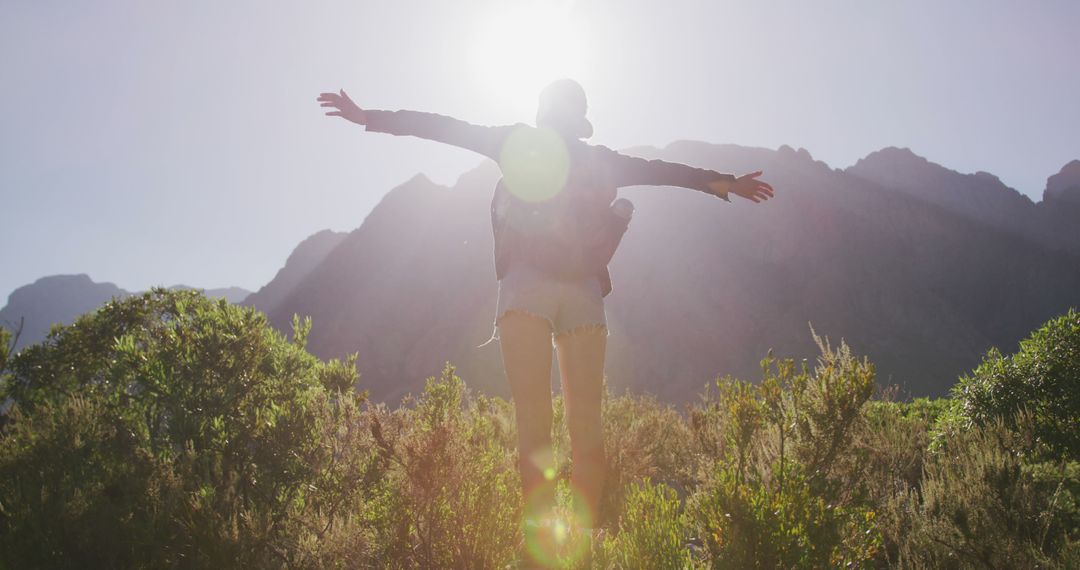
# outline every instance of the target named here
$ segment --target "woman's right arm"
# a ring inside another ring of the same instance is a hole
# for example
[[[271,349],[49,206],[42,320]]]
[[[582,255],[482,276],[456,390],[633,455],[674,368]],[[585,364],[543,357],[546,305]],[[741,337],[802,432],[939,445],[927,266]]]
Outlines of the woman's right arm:
[[[502,143],[508,133],[514,127],[506,126],[494,127],[480,126],[447,116],[431,113],[405,110],[393,111],[362,109],[351,100],[343,90],[339,93],[322,93],[318,99],[323,107],[331,107],[337,109],[326,113],[327,116],[339,116],[357,124],[364,125],[367,131],[387,133],[402,136],[413,136],[445,143],[467,149],[498,160]]]

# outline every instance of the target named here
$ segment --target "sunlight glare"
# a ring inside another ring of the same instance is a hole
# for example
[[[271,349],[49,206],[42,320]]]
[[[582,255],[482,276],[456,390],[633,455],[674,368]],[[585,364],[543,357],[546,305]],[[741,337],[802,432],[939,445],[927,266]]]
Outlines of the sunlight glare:
[[[523,127],[515,130],[508,136],[500,152],[499,163],[506,186],[510,192],[522,200],[533,203],[545,202],[555,197],[564,187],[569,175],[570,156],[564,141],[557,133],[549,128],[533,128]],[[547,218],[531,220],[530,224],[551,222]]]
[[[559,543],[565,542],[569,533],[569,529],[567,524],[561,520],[555,520],[553,524],[553,530],[555,541]]]
[[[526,1],[507,3],[483,20],[477,34],[472,53],[472,66],[478,80],[500,100],[518,110],[526,108],[534,109],[539,91],[552,80],[565,77],[579,78],[585,68],[587,58],[585,38],[571,12],[571,1],[547,2]]]

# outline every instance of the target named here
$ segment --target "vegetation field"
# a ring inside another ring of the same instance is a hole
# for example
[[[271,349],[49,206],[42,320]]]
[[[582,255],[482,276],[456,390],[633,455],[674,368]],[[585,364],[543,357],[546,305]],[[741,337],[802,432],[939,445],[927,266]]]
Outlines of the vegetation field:
[[[516,568],[524,553],[513,404],[472,391],[451,365],[396,409],[367,400],[353,360],[323,362],[304,350],[311,323],[296,319],[289,338],[269,327],[264,314],[189,292],[158,290],[113,302],[54,332],[43,342],[10,354],[11,332],[0,331],[0,542],[0,568]],[[721,378],[704,385],[699,402],[678,410],[645,394],[606,394],[603,407],[608,466],[605,496],[595,529],[581,529],[570,519],[557,540],[557,568],[1078,568],[1080,558],[1080,313],[1071,310],[1034,331],[1014,355],[991,350],[979,367],[958,381],[949,399],[897,401],[876,380],[873,363],[821,338],[818,360],[804,363],[764,354],[758,378]],[[570,458],[560,399],[556,399],[554,435],[561,513],[571,513]]]

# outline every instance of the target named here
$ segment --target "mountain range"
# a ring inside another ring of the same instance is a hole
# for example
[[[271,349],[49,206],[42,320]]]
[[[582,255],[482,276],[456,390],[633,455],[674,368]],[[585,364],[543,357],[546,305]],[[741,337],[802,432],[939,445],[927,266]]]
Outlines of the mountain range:
[[[608,380],[612,388],[649,391],[668,401],[687,401],[719,374],[757,379],[760,359],[772,348],[780,355],[811,359],[816,353],[810,329],[835,341],[843,339],[876,362],[882,384],[898,384],[907,395],[941,395],[993,345],[1007,351],[1043,321],[1080,302],[1080,161],[1072,162],[1050,179],[1044,200],[1036,204],[987,173],[961,174],[923,159],[907,149],[886,148],[841,171],[813,159],[807,150],[782,147],[777,150],[678,141],[664,149],[634,148],[626,152],[735,173],[761,169],[777,190],[776,198],[760,205],[738,200],[731,204],[682,188],[640,187],[620,190],[638,206],[634,221],[612,263],[614,290],[607,303],[609,325]],[[479,348],[491,335],[497,296],[488,213],[490,195],[499,175],[494,163],[484,163],[445,188],[420,175],[391,190],[356,230],[304,261],[308,272],[288,271],[289,293],[275,280],[245,302],[266,311],[274,325],[287,330],[294,312],[314,318],[308,346],[323,358],[358,352],[362,383],[376,399],[394,400],[417,389],[448,360],[456,364],[471,384],[488,392],[507,394],[495,343]],[[274,302],[262,302],[264,292],[273,291]]]
[[[691,190],[668,187],[636,187],[619,190],[636,205],[635,217],[611,265],[614,288],[606,303],[610,335],[606,371],[611,388],[653,392],[668,402],[688,401],[719,374],[758,379],[761,360],[771,348],[777,355],[812,359],[817,352],[810,329],[836,342],[843,339],[876,364],[881,385],[896,384],[907,395],[941,395],[993,346],[1008,351],[1043,321],[1080,303],[1080,161],[1072,161],[1049,179],[1042,201],[1035,203],[988,173],[960,174],[899,147],[878,150],[845,169],[832,169],[803,149],[768,149],[679,141],[663,149],[635,148],[623,152],[736,173],[761,169],[778,194],[766,203],[725,202]],[[423,387],[423,380],[451,360],[471,385],[491,394],[508,395],[496,342],[479,347],[492,336],[497,287],[492,260],[488,206],[499,172],[487,161],[445,188],[419,175],[389,191],[358,228],[349,233],[319,232],[301,243],[272,281],[242,301],[267,313],[273,325],[288,332],[294,313],[313,317],[308,349],[325,359],[358,352],[362,386],[375,400],[396,400]],[[83,282],[90,300],[114,293]],[[27,306],[18,296],[14,292],[0,317],[10,319],[12,305]],[[81,309],[58,299],[54,315]]]
[[[19,333],[16,340],[15,349],[39,342],[44,339],[54,324],[70,324],[81,314],[92,311],[114,298],[123,298],[133,294],[109,282],[97,283],[85,274],[72,275],[58,275],[43,277],[32,283],[19,288],[10,294],[7,305],[0,309],[0,326]],[[251,292],[238,287],[202,290],[208,297],[221,297],[232,303],[241,302]],[[195,289],[185,285],[174,285],[169,289]]]

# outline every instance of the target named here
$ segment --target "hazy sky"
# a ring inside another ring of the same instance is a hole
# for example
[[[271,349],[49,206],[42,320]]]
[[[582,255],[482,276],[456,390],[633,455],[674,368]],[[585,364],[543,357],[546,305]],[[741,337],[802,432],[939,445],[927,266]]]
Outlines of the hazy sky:
[[[12,289],[48,274],[81,273],[131,289],[178,282],[202,287],[241,286],[254,290],[272,278],[296,243],[320,229],[353,230],[387,190],[420,172],[445,185],[482,160],[476,155],[428,142],[364,132],[363,128],[323,115],[314,98],[322,91],[345,88],[362,107],[437,111],[485,125],[532,120],[537,89],[552,76],[573,75],[587,88],[596,142],[617,148],[689,139],[775,148],[783,144],[805,148],[834,167],[845,167],[882,146],[901,146],[960,172],[988,171],[1037,201],[1048,177],[1080,152],[1080,2],[1067,1],[597,0],[537,3],[489,0],[341,2],[0,0],[0,306]]]

